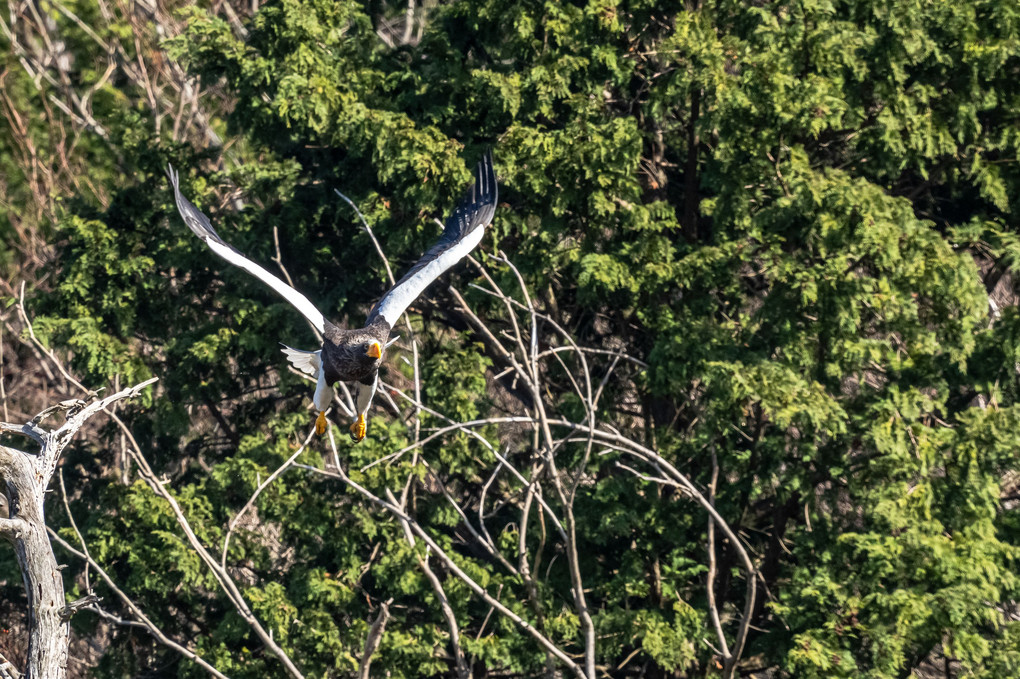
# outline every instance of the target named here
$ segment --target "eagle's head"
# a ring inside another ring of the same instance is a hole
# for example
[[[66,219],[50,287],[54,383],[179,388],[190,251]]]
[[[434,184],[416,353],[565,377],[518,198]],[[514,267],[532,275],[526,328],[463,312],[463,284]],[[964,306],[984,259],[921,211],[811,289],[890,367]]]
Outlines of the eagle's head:
[[[371,340],[360,343],[356,349],[355,354],[358,358],[359,363],[365,366],[376,365],[381,361],[383,349],[381,343],[375,340]]]

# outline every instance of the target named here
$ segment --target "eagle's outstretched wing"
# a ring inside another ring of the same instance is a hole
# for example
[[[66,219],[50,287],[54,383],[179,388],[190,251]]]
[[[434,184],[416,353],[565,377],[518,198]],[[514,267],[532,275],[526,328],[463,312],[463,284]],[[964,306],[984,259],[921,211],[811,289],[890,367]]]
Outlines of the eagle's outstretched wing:
[[[168,164],[168,175],[174,191],[176,205],[181,216],[189,228],[206,243],[211,250],[232,264],[241,268],[253,275],[271,287],[305,316],[320,333],[324,332],[327,321],[309,299],[264,268],[248,259],[240,252],[220,238],[211,225],[210,220],[180,193],[178,173]]]
[[[406,309],[436,278],[463,258],[478,245],[493,217],[497,201],[497,184],[490,150],[477,165],[475,182],[447,220],[441,237],[374,307],[369,315],[367,325],[381,316],[392,328]]]

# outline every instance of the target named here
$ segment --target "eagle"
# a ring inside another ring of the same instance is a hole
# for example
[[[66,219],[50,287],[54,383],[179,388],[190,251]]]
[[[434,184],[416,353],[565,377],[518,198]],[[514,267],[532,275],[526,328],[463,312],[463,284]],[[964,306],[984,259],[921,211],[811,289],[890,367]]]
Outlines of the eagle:
[[[389,341],[390,330],[410,304],[419,297],[429,284],[462,259],[479,244],[494,215],[497,202],[497,183],[490,149],[477,165],[474,182],[445,222],[442,236],[376,304],[369,313],[364,328],[344,329],[326,319],[307,297],[224,241],[213,228],[208,218],[180,193],[178,173],[168,164],[168,174],[174,193],[175,204],[184,222],[215,254],[253,275],[281,295],[303,315],[322,335],[322,347],[317,351],[304,351],[284,346],[283,351],[295,368],[317,380],[313,400],[317,415],[315,421],[316,434],[322,435],[328,426],[325,413],[334,395],[334,385],[341,380],[356,386],[356,419],[350,426],[351,438],[356,442],[363,440],[367,432],[366,416],[377,387],[379,368]]]

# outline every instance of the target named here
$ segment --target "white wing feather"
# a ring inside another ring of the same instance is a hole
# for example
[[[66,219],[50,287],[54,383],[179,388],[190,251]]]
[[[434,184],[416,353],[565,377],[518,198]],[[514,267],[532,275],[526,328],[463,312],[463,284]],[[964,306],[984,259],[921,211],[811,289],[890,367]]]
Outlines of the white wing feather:
[[[426,288],[444,272],[453,266],[474,249],[481,241],[484,235],[484,228],[478,228],[454,246],[443,252],[440,256],[433,259],[416,271],[413,277],[395,286],[378,304],[375,313],[385,319],[390,326],[394,327],[403,313]]]
[[[379,302],[369,314],[369,325],[374,318],[382,317],[392,328],[406,309],[433,281],[463,258],[481,242],[486,227],[491,223],[497,202],[497,183],[490,150],[477,166],[475,182],[447,220],[441,237]]]
[[[250,260],[223,240],[212,227],[209,219],[180,193],[178,174],[168,165],[168,172],[174,192],[176,205],[183,220],[192,231],[203,240],[212,251],[230,263],[250,273],[269,286],[284,298],[309,320],[320,333],[325,331],[326,320],[322,313],[313,305],[309,299],[261,266]]]

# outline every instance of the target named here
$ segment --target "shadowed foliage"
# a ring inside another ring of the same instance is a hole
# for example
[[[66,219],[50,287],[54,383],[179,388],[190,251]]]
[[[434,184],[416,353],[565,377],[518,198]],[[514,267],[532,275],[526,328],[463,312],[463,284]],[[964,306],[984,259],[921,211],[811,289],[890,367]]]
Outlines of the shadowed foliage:
[[[180,167],[182,188],[230,244],[271,269],[277,255],[299,289],[335,322],[357,328],[389,283],[372,241],[334,187],[360,207],[398,278],[434,240],[485,149],[493,147],[502,201],[480,251],[508,253],[539,308],[583,346],[632,355],[648,365],[592,359],[602,422],[657,451],[708,493],[714,455],[721,469],[714,503],[750,551],[762,583],[740,669],[744,676],[890,679],[937,669],[945,676],[991,679],[1020,675],[1018,478],[1020,473],[1020,321],[1014,284],[1020,180],[1020,9],[1010,2],[923,2],[916,0],[441,2],[408,3],[310,0],[270,0],[260,5],[159,5],[148,19],[99,0],[79,0],[66,6],[38,4],[63,44],[65,75],[18,26],[0,35],[3,129],[0,135],[0,257],[7,298],[25,278],[35,332],[92,387],[159,377],[159,392],[125,407],[144,455],[164,475],[200,539],[217,555],[230,519],[308,434],[311,385],[288,371],[277,342],[312,349],[317,341],[298,313],[256,281],[211,255],[178,220],[162,167]],[[398,677],[456,676],[447,623],[399,523],[335,480],[293,468],[263,492],[231,541],[226,562],[254,612],[308,677],[353,676],[379,604],[393,598],[371,674]],[[573,510],[600,677],[714,677],[722,668],[707,604],[706,516],[683,492],[634,477],[611,450],[587,458]],[[73,512],[94,557],[162,628],[232,678],[284,676],[181,536],[173,515],[119,456],[118,430],[71,451],[63,464]],[[368,440],[339,452],[353,480],[379,493],[401,491],[410,474],[415,517],[476,581],[574,657],[585,651],[563,546],[534,509],[526,541],[535,589],[475,545],[441,487],[474,519],[496,464],[488,448],[464,432],[448,432],[390,464],[363,467],[416,441],[406,404],[391,390],[397,408],[377,396]],[[447,289],[452,284],[495,332],[513,330],[503,303],[475,288],[479,270],[462,263],[411,307],[424,405],[456,422],[523,414],[536,407]],[[475,676],[550,676],[544,651],[435,562]],[[203,672],[140,630],[114,626],[95,653],[93,676],[201,677]],[[3,318],[11,420],[26,421],[47,388],[12,307]],[[517,563],[523,487],[505,473],[491,487],[485,524],[497,545]],[[718,536],[716,591],[724,629],[732,640],[745,600],[737,552]],[[568,368],[548,365],[542,398],[549,411],[579,423],[587,417]],[[531,432],[493,423],[476,431],[526,472],[539,458]],[[391,387],[414,392],[408,331],[403,339],[381,375]],[[522,299],[513,270],[491,257],[482,263],[497,284]],[[4,598],[21,597],[13,557],[0,550]],[[585,457],[583,440],[555,452],[560,469],[576,469]],[[327,445],[317,439],[298,461],[317,468],[332,462]],[[48,505],[52,525],[74,541],[59,497]],[[84,584],[77,563],[65,576],[69,596],[80,596]],[[75,619],[75,635],[91,635],[98,618],[86,611]],[[99,40],[120,46],[112,76]],[[423,434],[447,421],[426,411]],[[72,104],[87,91],[90,122]],[[131,65],[153,72],[151,93]],[[550,330],[539,349],[565,345]],[[25,70],[37,62],[53,83]]]

